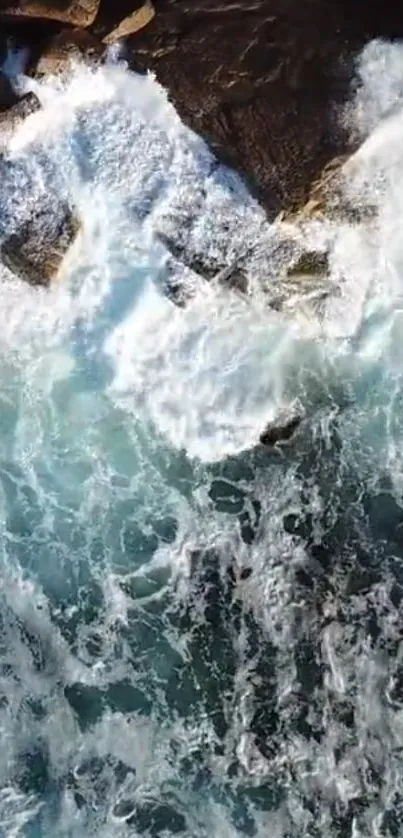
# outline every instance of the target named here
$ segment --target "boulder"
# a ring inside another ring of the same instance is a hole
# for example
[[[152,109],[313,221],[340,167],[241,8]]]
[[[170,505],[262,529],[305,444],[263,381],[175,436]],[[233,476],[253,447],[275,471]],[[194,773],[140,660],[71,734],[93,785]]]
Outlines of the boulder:
[[[331,294],[337,293],[337,288],[329,280],[329,257],[327,251],[303,250],[292,256],[289,264],[283,276],[279,275],[275,288],[275,293],[268,293],[267,298],[268,305],[275,310],[286,313],[291,312],[299,317],[304,317],[304,311],[311,322],[314,315],[319,321],[323,315],[323,306]]]
[[[259,438],[260,443],[266,446],[272,446],[289,441],[292,437],[297,429],[300,425],[303,419],[302,411],[298,409],[282,410],[277,417],[272,421],[268,423]]]
[[[94,21],[98,12],[100,0],[12,0],[9,2],[3,0],[0,6],[0,18],[18,18],[23,20],[26,18],[35,18],[43,20],[52,20],[79,27],[89,27]]]
[[[47,286],[56,278],[64,256],[77,235],[79,224],[77,219],[69,207],[63,203],[55,206],[52,201],[51,206],[47,206],[34,212],[20,227],[17,231],[3,240],[0,247],[0,259],[9,270],[20,278],[32,285],[38,285]]]
[[[169,253],[170,257],[164,267],[164,279],[161,288],[168,297],[179,306],[183,306],[196,290],[196,286],[189,284],[189,278],[186,274],[187,269],[204,280],[212,282],[245,295],[248,290],[248,280],[245,265],[246,252],[228,264],[219,259],[216,255],[214,260],[209,259],[207,254],[196,254],[177,238],[158,231],[156,236]],[[220,257],[225,257],[223,252]]]
[[[64,71],[71,61],[78,60],[84,60],[88,62],[95,62],[101,59],[105,49],[101,42],[85,29],[75,28],[63,30],[45,41],[42,45],[38,55],[31,63],[30,74],[38,77],[56,74]]]
[[[155,10],[151,0],[146,0],[141,6],[133,11],[126,17],[103,38],[105,44],[111,44],[119,40],[127,37],[139,31],[150,23],[155,14]]]
[[[32,113],[40,109],[41,105],[39,100],[35,93],[29,92],[18,99],[12,106],[5,109],[0,112],[0,145],[4,144],[17,127],[22,122]]]
[[[355,55],[372,36],[403,36],[403,16],[396,0],[369,0],[364,4],[359,0],[256,0],[248,3],[235,3],[230,0],[154,0],[156,14],[127,41],[127,48],[135,68],[154,71],[186,123],[208,141],[219,157],[243,173],[251,189],[273,218],[283,209],[298,210],[307,203],[312,185],[320,176],[327,164],[341,154],[349,153],[353,147],[348,134],[338,119],[338,108],[349,96]]]

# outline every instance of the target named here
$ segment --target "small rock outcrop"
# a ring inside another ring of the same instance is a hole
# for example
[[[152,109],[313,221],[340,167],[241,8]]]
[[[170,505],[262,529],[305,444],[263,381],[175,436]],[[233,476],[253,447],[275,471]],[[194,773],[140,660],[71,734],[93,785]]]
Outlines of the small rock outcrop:
[[[64,256],[76,237],[79,227],[79,222],[69,207],[63,203],[56,206],[52,205],[40,209],[24,222],[18,231],[3,240],[0,247],[0,256],[1,260],[11,272],[32,285],[48,286],[57,276]]]
[[[92,63],[100,60],[104,53],[105,48],[99,40],[85,29],[76,28],[64,30],[44,41],[37,57],[33,57],[30,66],[30,73],[36,77],[56,74],[64,71],[71,61],[78,60],[84,60]]]
[[[5,140],[18,126],[22,122],[32,113],[40,109],[41,105],[39,100],[35,93],[29,92],[20,98],[16,98],[16,100],[10,108],[0,111],[0,147],[1,145],[1,140]]]
[[[47,195],[37,209],[17,224],[13,216],[19,217],[19,208],[11,212],[9,221],[5,223],[0,246],[0,260],[10,271],[30,284],[48,286],[57,276],[64,256],[76,237],[79,227],[79,222],[69,206],[54,195]],[[33,92],[29,92],[16,101],[10,108],[0,111],[0,151],[3,144],[6,149],[9,137],[28,116],[42,107],[38,98]],[[3,177],[7,178],[9,173],[13,171],[14,163],[10,160],[0,157]],[[5,90],[10,97],[18,98],[14,92],[9,93],[7,80],[5,80]],[[11,233],[6,232],[9,223],[12,229]]]
[[[265,428],[261,434],[259,439],[260,443],[266,446],[273,446],[278,444],[287,442],[291,439],[303,420],[303,415],[301,411],[297,410],[284,410],[271,422],[267,424]]]
[[[151,0],[147,0],[138,8],[136,8],[103,38],[104,43],[111,44],[119,40],[133,35],[148,25],[154,17],[155,13],[155,9]]]
[[[101,60],[104,48],[120,39],[125,40],[128,64],[142,73],[151,70],[166,89],[181,118],[210,144],[219,160],[230,164],[242,175],[271,220],[283,213],[286,219],[299,221],[322,213],[345,216],[348,209],[338,189],[338,179],[354,145],[340,119],[341,106],[349,96],[356,54],[372,37],[403,37],[403,16],[396,0],[366,0],[281,0],[252,0],[248,3],[229,0],[110,0],[0,0],[0,23],[4,39],[11,35],[31,53],[31,72],[39,76],[60,71],[73,56]],[[245,288],[245,272],[242,260],[229,268],[227,263],[198,266],[192,252],[175,253],[176,242],[170,242],[171,254],[193,269],[235,288]],[[11,125],[16,111],[3,123],[2,109],[14,104],[12,91],[5,80],[0,98],[1,124]],[[55,269],[38,271],[47,283]],[[7,260],[17,243],[12,236],[12,247],[6,246]],[[35,263],[25,252],[24,259],[30,265]],[[351,219],[357,220],[355,208],[351,208]]]

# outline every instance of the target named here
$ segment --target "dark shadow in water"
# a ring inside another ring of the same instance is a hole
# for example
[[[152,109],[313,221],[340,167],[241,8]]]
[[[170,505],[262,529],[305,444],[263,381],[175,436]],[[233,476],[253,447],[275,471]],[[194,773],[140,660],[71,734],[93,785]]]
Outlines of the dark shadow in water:
[[[296,462],[300,488],[299,513],[284,511],[283,531],[304,547],[303,559],[289,564],[285,577],[292,594],[290,645],[286,655],[241,595],[242,586],[253,581],[255,570],[252,564],[238,567],[235,557],[200,547],[191,554],[186,596],[167,584],[167,579],[126,580],[125,593],[134,605],[125,624],[112,624],[113,653],[135,677],[125,677],[101,688],[77,682],[60,684],[62,696],[72,710],[83,733],[90,731],[107,712],[150,717],[165,725],[178,718],[196,725],[208,719],[211,736],[173,762],[184,799],[187,791],[225,805],[239,834],[255,835],[257,812],[275,809],[293,789],[298,791],[300,803],[314,822],[323,810],[327,811],[329,838],[350,835],[353,821],[361,818],[381,789],[386,765],[364,754],[363,761],[371,775],[362,791],[346,806],[304,792],[292,764],[277,762],[280,752],[296,735],[306,742],[310,751],[321,747],[331,723],[344,733],[334,759],[342,760],[344,749],[356,740],[356,693],[331,696],[324,686],[328,665],[323,655],[323,637],[328,625],[337,626],[351,645],[361,636],[369,638],[371,649],[386,652],[393,685],[388,700],[399,710],[403,705],[403,671],[397,652],[403,637],[403,510],[392,493],[388,476],[364,483],[345,463],[342,440],[335,421],[331,438],[326,441],[302,436],[282,452],[258,450],[211,467],[210,498],[218,514],[232,515],[246,546],[257,545],[262,518],[262,497],[254,489],[277,468],[286,471],[290,462]],[[102,634],[104,599],[96,579],[89,574],[73,587],[71,598],[57,604],[55,592],[52,618],[73,651],[85,626],[90,630],[86,648],[89,660],[103,660],[106,652]],[[180,834],[187,828],[185,815],[175,801],[158,798],[140,802],[125,798],[113,812],[141,835]],[[237,681],[242,663],[245,669],[244,687],[251,690],[247,731],[256,749],[274,769],[260,785],[246,775],[231,737],[239,711],[240,692]],[[29,750],[20,753],[14,776],[21,790],[44,799],[53,794],[47,746],[38,736]],[[162,516],[152,523],[152,535],[142,533],[135,523],[127,521],[124,536],[127,551],[144,550],[144,559],[152,556],[160,541],[173,544],[178,524],[172,516]],[[78,809],[87,810],[92,795],[109,800],[110,789],[102,766],[82,767],[87,781],[67,774],[60,786],[73,789]],[[49,650],[21,618],[13,623],[37,673],[47,669]],[[287,661],[296,675],[286,702],[279,700],[278,672]],[[396,800],[383,815],[383,835],[395,838],[401,804]],[[226,772],[219,779],[210,771],[211,759],[225,756]],[[26,713],[43,715],[46,711],[26,695]],[[314,483],[321,500],[319,511],[312,512],[311,491]],[[177,636],[186,642],[186,656],[182,656],[170,641]],[[389,593],[380,610],[375,596],[382,584]],[[385,613],[395,620],[393,633],[385,634]],[[187,485],[189,490],[196,474],[188,463]],[[4,663],[3,676],[13,678],[17,674]],[[121,762],[119,775],[126,776],[130,769]],[[161,585],[161,596],[151,596]],[[328,703],[324,717],[324,694]]]

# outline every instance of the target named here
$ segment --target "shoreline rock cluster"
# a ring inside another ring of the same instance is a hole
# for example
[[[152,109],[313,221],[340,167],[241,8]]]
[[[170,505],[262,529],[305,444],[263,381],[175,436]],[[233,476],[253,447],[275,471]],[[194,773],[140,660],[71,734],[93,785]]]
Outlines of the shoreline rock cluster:
[[[38,78],[63,71],[73,57],[92,62],[103,61],[111,44],[124,40],[125,57],[131,69],[143,73],[152,70],[168,94],[184,123],[205,139],[220,162],[231,165],[244,179],[252,195],[257,199],[269,219],[295,223],[320,214],[357,218],[354,208],[345,207],[338,191],[339,174],[355,148],[347,127],[340,122],[340,113],[351,92],[355,58],[365,43],[376,37],[403,37],[403,16],[396,0],[368,0],[364,6],[359,0],[238,0],[117,0],[112,4],[107,0],[0,0],[1,47],[4,59],[10,46],[25,48],[27,57],[26,73]],[[0,244],[0,259],[16,275],[34,285],[49,285],[57,275],[65,255],[81,227],[73,209],[61,201],[40,207]],[[13,131],[17,123],[41,105],[34,94],[18,98],[5,74],[0,71],[0,132]],[[245,277],[235,264],[233,272],[219,264],[215,272],[202,264],[188,265],[205,278],[222,277],[229,286],[245,291]],[[303,276],[324,277],[327,267],[325,255],[308,254],[310,263],[306,271],[304,258],[291,268],[290,283]],[[268,427],[262,437],[269,445],[289,439],[301,420],[292,416],[284,422],[283,432]],[[174,239],[164,244],[186,266],[188,254],[178,252]]]
[[[341,166],[354,148],[347,129],[341,125],[335,111],[348,99],[356,54],[371,37],[403,37],[403,18],[395,0],[370,0],[363,6],[359,0],[254,0],[248,3],[225,0],[117,0],[112,4],[104,0],[0,0],[0,20],[3,55],[10,43],[27,49],[27,73],[39,77],[63,70],[72,57],[101,62],[110,44],[123,39],[129,66],[141,72],[154,71],[185,123],[207,140],[219,160],[231,164],[246,180],[248,186],[270,218],[298,219],[333,209],[326,196],[334,189]],[[0,129],[22,118],[24,109],[4,75],[0,77]],[[30,280],[36,283],[40,278],[36,268]],[[47,284],[51,277],[44,271],[42,283]]]

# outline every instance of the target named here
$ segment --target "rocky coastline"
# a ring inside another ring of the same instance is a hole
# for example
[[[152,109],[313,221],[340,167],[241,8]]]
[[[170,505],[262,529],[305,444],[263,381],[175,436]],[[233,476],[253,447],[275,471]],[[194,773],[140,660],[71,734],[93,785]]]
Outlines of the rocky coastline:
[[[4,57],[10,45],[26,48],[28,74],[39,76],[61,72],[71,58],[83,57],[86,61],[102,61],[110,44],[121,41],[130,66],[140,72],[153,71],[170,96],[183,121],[207,141],[219,159],[235,167],[272,220],[280,215],[295,218],[300,213],[321,212],[344,161],[354,149],[354,141],[340,119],[340,107],[349,95],[356,53],[373,37],[403,37],[403,19],[399,3],[351,0],[312,0],[302,3],[291,0],[168,0],[120,0],[112,4],[104,0],[3,0],[0,5],[1,45]],[[25,112],[3,74],[0,88],[1,126],[14,124]],[[31,276],[33,283],[50,281],[48,270],[41,277],[36,267]]]
[[[64,71],[71,60],[79,58],[92,63],[103,62],[112,44],[119,42],[130,68],[139,73],[154,72],[185,124],[204,138],[218,159],[234,168],[243,178],[251,194],[257,199],[269,219],[297,223],[309,217],[341,213],[356,222],[360,215],[341,201],[338,186],[357,142],[340,116],[351,92],[356,56],[371,38],[403,38],[403,13],[397,0],[369,0],[364,4],[359,0],[231,0],[117,0],[113,4],[103,0],[0,0],[0,45],[4,62],[9,50],[25,49],[27,74],[37,78]],[[49,285],[58,275],[64,257],[79,232],[80,222],[73,207],[51,199],[4,237],[0,246],[0,258],[13,274],[33,285]],[[0,69],[0,132],[4,135],[41,104],[33,93],[19,98],[4,71]],[[205,265],[181,249],[176,240],[162,235],[164,245],[176,259],[206,279],[216,276],[244,293],[247,284],[241,265]],[[326,253],[308,254],[291,259],[290,283],[327,275]],[[287,416],[282,427],[263,432],[261,440],[272,444],[289,439],[301,419]],[[0,166],[10,164],[0,158]]]

